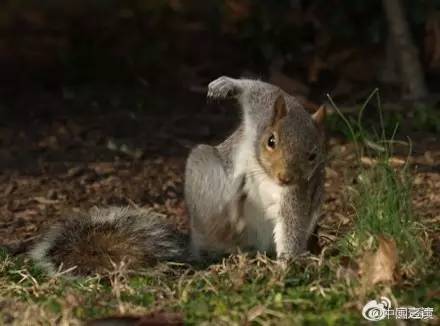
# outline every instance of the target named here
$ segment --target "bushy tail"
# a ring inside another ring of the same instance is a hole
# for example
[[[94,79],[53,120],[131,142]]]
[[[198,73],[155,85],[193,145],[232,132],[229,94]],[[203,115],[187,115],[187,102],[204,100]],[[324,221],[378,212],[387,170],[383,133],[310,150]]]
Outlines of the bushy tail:
[[[61,268],[65,270],[70,269],[70,274],[77,275],[104,274],[114,269],[116,264],[125,263],[130,270],[134,270],[150,266],[159,261],[166,261],[185,262],[189,256],[189,237],[179,231],[161,215],[150,210],[141,209],[119,208],[118,207],[101,209],[96,208],[87,213],[67,219],[53,226],[33,248],[30,252],[31,258],[41,267],[52,274]]]

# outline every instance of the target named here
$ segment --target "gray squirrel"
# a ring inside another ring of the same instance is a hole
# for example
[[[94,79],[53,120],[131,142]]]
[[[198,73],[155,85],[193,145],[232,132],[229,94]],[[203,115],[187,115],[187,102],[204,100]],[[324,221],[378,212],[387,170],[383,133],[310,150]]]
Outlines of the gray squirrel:
[[[326,109],[322,107],[311,116],[294,97],[289,95],[276,86],[256,80],[236,79],[223,76],[210,83],[208,87],[208,98],[218,99],[235,98],[241,106],[243,117],[242,122],[236,131],[222,143],[217,146],[199,145],[189,154],[185,178],[185,196],[191,218],[191,252],[196,255],[217,253],[221,255],[234,252],[237,248],[244,251],[257,251],[275,254],[278,259],[293,258],[304,251],[309,237],[314,229],[318,219],[323,196],[324,168],[324,140],[322,127]]]
[[[192,150],[187,160],[185,172],[185,199],[190,217],[190,236],[177,231],[174,225],[150,210],[119,208],[95,209],[90,212],[54,225],[30,251],[31,258],[49,273],[54,273],[58,268],[71,269],[71,274],[78,275],[103,273],[123,261],[132,269],[147,267],[159,261],[187,262],[204,261],[240,251],[251,252],[264,252],[283,261],[294,258],[305,251],[307,242],[318,221],[324,190],[324,167],[325,159],[323,126],[325,117],[325,108],[321,107],[311,116],[296,99],[276,86],[257,80],[231,78],[223,76],[211,82],[208,87],[208,98],[220,100],[228,98],[237,100],[243,115],[241,123],[231,136],[217,146],[199,145]]]

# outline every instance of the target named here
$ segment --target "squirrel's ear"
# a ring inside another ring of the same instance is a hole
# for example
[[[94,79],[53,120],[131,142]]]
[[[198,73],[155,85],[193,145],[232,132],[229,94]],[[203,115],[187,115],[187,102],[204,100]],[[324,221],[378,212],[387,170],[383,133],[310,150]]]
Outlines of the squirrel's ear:
[[[312,119],[315,123],[318,126],[322,126],[324,123],[326,116],[326,107],[323,105],[321,105],[318,109],[317,111],[312,114]]]
[[[287,109],[284,97],[281,95],[279,95],[276,100],[274,106],[274,113],[273,117],[272,124],[273,125],[281,119],[286,116],[287,112]]]

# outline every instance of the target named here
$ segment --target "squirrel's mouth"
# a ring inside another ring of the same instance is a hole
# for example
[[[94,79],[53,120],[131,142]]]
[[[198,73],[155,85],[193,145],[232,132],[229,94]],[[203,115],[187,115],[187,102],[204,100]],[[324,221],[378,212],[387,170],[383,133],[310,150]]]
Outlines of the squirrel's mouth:
[[[283,187],[288,186],[294,183],[295,180],[294,179],[292,176],[289,176],[277,174],[278,175],[274,175],[273,178],[278,185]]]
[[[276,183],[280,186],[285,187],[283,186],[288,186],[293,183],[290,181],[288,181],[276,179]]]

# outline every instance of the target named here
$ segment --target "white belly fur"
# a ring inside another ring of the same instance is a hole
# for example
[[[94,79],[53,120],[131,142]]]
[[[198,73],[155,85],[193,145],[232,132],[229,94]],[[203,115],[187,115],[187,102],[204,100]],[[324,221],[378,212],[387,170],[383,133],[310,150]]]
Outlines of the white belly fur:
[[[246,195],[243,210],[243,216],[245,225],[243,241],[241,245],[242,249],[246,250],[253,249],[261,252],[272,253],[275,251],[274,234],[275,223],[279,215],[281,195],[282,187],[275,183],[265,172],[257,161],[254,155],[252,146],[249,144],[242,144],[235,158],[234,165],[235,176],[245,173],[246,177],[245,189]]]

